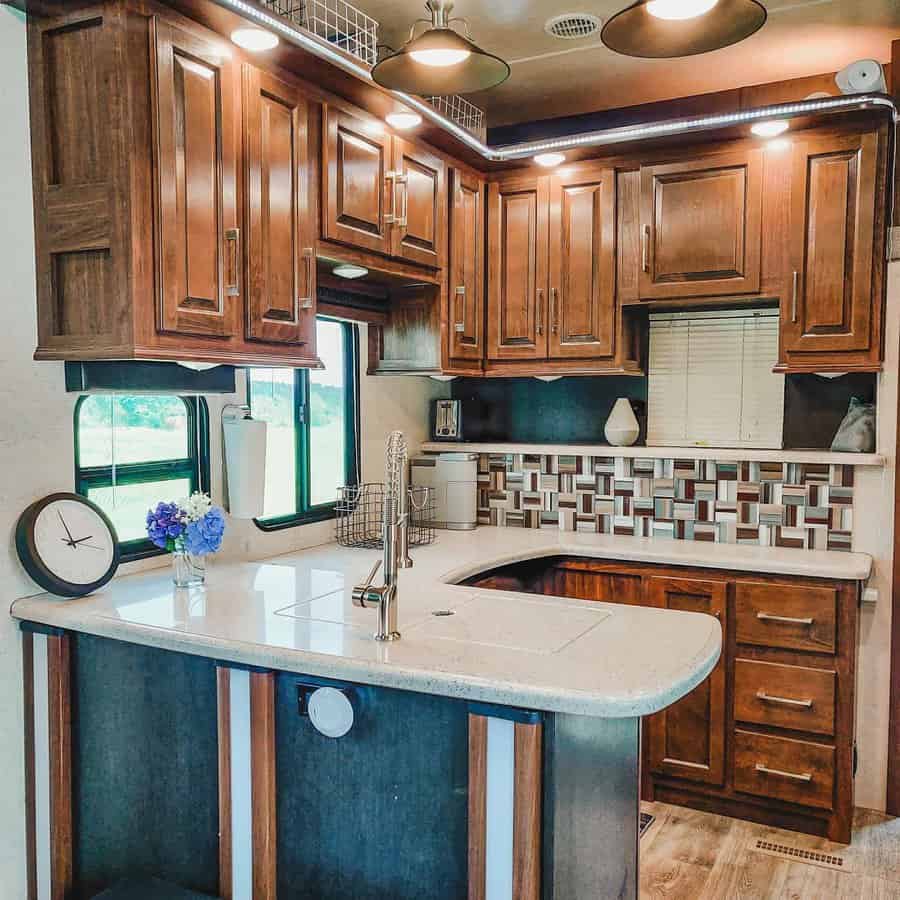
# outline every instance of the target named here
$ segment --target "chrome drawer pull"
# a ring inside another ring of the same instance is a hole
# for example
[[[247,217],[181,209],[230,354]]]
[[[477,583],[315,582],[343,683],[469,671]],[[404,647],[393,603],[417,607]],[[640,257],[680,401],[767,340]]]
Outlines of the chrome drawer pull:
[[[813,705],[813,699],[800,700],[775,696],[767,694],[764,690],[759,690],[756,695],[759,700],[773,703],[810,709]]]
[[[812,775],[809,773],[795,773],[769,768],[757,762],[755,769],[758,773],[776,776],[807,783],[812,782]]]
[[[758,612],[757,617],[759,620],[776,622],[789,624],[804,625],[808,626],[813,624],[815,620],[811,617],[807,618],[798,618],[775,615],[763,612]]]

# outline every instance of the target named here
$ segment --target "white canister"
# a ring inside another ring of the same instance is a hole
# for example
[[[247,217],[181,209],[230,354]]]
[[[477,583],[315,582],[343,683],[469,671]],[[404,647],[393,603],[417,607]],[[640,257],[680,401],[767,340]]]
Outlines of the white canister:
[[[606,422],[604,429],[605,437],[612,446],[632,446],[639,436],[640,427],[630,402],[627,398],[619,398],[616,402],[611,413]]]

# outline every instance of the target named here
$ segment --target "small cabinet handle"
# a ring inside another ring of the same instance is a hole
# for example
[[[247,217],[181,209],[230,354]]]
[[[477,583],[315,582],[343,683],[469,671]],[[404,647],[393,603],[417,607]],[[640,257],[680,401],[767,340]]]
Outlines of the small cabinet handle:
[[[313,248],[308,247],[302,249],[306,271],[306,296],[301,296],[299,300],[300,308],[305,310],[313,308],[313,300],[314,266],[315,254]]]
[[[536,292],[536,327],[537,335],[543,335],[543,293],[544,295],[543,289],[538,288]]]
[[[225,248],[225,265],[226,277],[225,292],[226,296],[232,297],[240,295],[240,229],[236,227],[228,229],[224,232]]]
[[[396,185],[401,188],[401,212],[395,224],[399,227],[406,228],[408,219],[408,176],[402,173],[397,173]]]
[[[457,299],[456,310],[457,314],[455,318],[454,331],[458,333],[465,333],[465,319],[464,302],[466,294],[466,287],[462,285],[455,287],[455,295]]]
[[[813,700],[809,699],[801,700],[776,696],[768,694],[763,690],[759,690],[756,695],[759,700],[765,702],[802,708],[811,709],[813,705]]]
[[[788,624],[810,626],[815,623],[813,617],[803,618],[799,618],[783,616],[762,612],[758,612],[756,617],[760,620]]]
[[[650,264],[649,257],[650,249],[651,227],[648,225],[644,225],[642,233],[642,271],[649,274],[650,268]]]
[[[771,775],[792,780],[808,783],[812,782],[812,775],[809,773],[794,773],[781,770],[773,769],[767,767],[761,763],[756,763],[755,768],[756,772],[767,775]]]
[[[552,333],[557,334],[559,330],[559,294],[558,289],[554,287],[551,292],[552,296],[552,308],[551,329]]]
[[[388,181],[390,186],[390,198],[391,196],[390,212],[384,216],[384,222],[388,225],[393,225],[397,223],[396,180],[398,172],[390,171],[385,174],[386,181]]]
[[[797,323],[798,305],[799,283],[799,272],[795,270],[792,276],[792,302],[791,323]]]

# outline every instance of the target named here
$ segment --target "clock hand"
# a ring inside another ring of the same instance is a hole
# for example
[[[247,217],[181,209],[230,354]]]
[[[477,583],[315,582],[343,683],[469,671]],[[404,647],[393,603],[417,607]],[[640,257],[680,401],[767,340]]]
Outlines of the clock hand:
[[[101,547],[96,545],[85,543],[84,543],[80,545],[91,549],[93,549],[102,551],[105,549]],[[82,540],[86,540],[88,539],[84,539]]]
[[[75,544],[72,534],[67,525],[60,511],[57,508],[57,513],[60,520],[69,539],[65,542],[70,546],[74,546]]]
[[[93,535],[89,535],[89,536],[79,539],[71,541],[73,545],[78,545],[83,543],[92,539]]]

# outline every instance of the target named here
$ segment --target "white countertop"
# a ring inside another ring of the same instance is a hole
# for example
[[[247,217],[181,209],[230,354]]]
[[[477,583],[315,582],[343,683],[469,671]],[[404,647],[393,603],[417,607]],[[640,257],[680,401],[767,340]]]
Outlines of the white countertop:
[[[870,466],[883,466],[886,460],[882,455],[811,450],[781,450],[738,448],[713,448],[705,446],[655,447],[642,446],[620,447],[600,444],[506,443],[428,442],[422,445],[423,452],[471,452],[485,454],[519,454],[593,456],[648,459],[692,459],[747,462],[811,463]]]
[[[685,695],[709,674],[721,651],[721,628],[713,617],[691,613],[485,590],[451,583],[508,562],[562,554],[844,578],[866,578],[872,560],[860,554],[773,549],[484,527],[470,533],[439,532],[436,544],[412,550],[416,566],[399,574],[399,616],[402,641],[382,645],[372,638],[376,612],[352,607],[350,594],[381,554],[329,545],[260,562],[235,564],[212,563],[205,590],[174,590],[168,568],[117,579],[92,597],[66,601],[46,595],[15,601],[11,612],[16,618],[100,636],[268,668],[514,706],[605,717],[650,715]],[[449,609],[454,615],[434,616]]]

